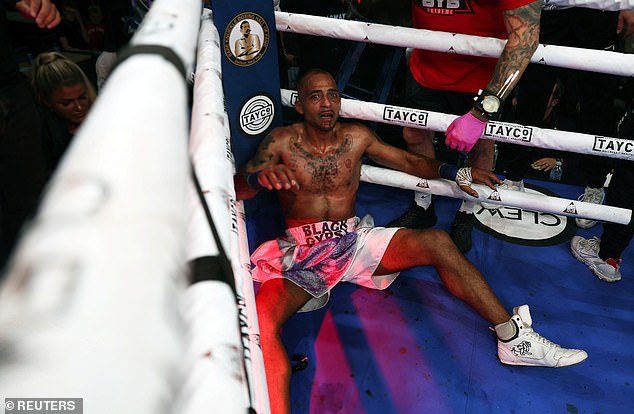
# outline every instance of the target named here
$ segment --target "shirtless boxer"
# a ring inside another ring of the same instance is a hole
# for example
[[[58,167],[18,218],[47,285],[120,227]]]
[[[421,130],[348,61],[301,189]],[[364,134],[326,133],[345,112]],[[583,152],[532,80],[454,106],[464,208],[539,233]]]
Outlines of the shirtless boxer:
[[[280,328],[295,312],[311,310],[325,305],[331,288],[339,282],[346,281],[375,289],[386,289],[401,270],[423,265],[433,265],[449,292],[464,301],[495,327],[498,338],[498,356],[504,364],[558,367],[579,363],[588,357],[585,351],[563,348],[543,338],[532,330],[528,305],[515,308],[512,316],[507,312],[477,269],[459,252],[447,233],[438,229],[374,228],[371,217],[356,218],[355,197],[359,185],[362,155],[367,155],[377,163],[421,177],[454,179],[463,191],[477,197],[477,192],[470,187],[471,181],[493,187],[501,181],[489,171],[455,167],[387,145],[373,132],[360,124],[338,122],[340,95],[334,80],[325,70],[310,70],[299,79],[296,109],[304,118],[303,122],[274,129],[261,143],[256,154],[234,178],[238,200],[255,196],[260,189],[277,190],[288,228],[285,236],[262,244],[250,257],[254,263],[253,278],[262,283],[256,298],[260,335],[272,414],[290,413],[290,363],[280,337]]]

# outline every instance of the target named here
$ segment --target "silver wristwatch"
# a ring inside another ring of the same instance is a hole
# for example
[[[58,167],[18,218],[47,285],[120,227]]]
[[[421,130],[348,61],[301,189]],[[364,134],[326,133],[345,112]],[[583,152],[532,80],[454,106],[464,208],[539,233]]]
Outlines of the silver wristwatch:
[[[479,91],[477,96],[474,99],[475,102],[473,106],[477,111],[481,112],[483,116],[490,120],[496,120],[500,119],[501,115],[500,111],[502,103],[501,99],[497,96],[491,92],[486,89]]]

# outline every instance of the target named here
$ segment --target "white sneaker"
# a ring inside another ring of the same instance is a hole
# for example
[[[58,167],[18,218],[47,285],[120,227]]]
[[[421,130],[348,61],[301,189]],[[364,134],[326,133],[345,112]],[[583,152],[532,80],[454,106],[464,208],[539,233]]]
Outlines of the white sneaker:
[[[502,363],[512,365],[558,367],[563,367],[579,363],[586,359],[588,355],[585,351],[576,349],[567,349],[542,337],[531,329],[532,321],[528,305],[523,305],[513,309],[513,314],[511,321],[517,326],[517,335],[507,341],[498,340],[498,357]]]
[[[498,186],[498,190],[499,189],[510,191],[518,191],[525,192],[524,181],[522,180],[518,181],[514,181],[505,179],[502,184]],[[481,204],[483,208],[494,210],[500,209],[504,205],[482,202]]]
[[[584,193],[578,199],[579,201],[597,204],[602,204],[605,197],[605,193],[603,188],[594,188],[586,187]],[[577,227],[585,229],[591,228],[597,224],[597,221],[593,220],[586,219],[580,218],[576,218],[575,220]]]
[[[600,248],[600,239],[594,237],[591,239],[586,239],[580,236],[573,236],[570,245],[571,251],[577,259],[587,265],[594,274],[601,280],[608,282],[615,282],[621,279],[621,274],[619,269],[621,260],[610,258],[604,261],[598,255]]]

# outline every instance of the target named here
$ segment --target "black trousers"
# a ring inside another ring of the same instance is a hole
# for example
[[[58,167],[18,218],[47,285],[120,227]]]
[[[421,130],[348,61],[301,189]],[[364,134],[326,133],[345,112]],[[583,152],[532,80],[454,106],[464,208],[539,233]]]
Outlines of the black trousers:
[[[34,213],[46,180],[46,167],[42,144],[42,125],[30,89],[27,84],[19,84],[0,88],[0,250],[0,265],[4,265],[7,258],[13,249],[23,225],[29,216]]]
[[[618,160],[615,166],[613,176],[607,191],[606,204],[612,206],[630,209],[634,209],[634,162],[622,160]],[[610,258],[619,259],[623,252],[628,246],[634,235],[634,228],[630,226],[611,223],[603,223],[603,232],[601,236],[600,250],[599,255],[603,260]]]
[[[619,77],[600,73],[552,67],[531,63],[520,80],[518,100],[516,111],[516,122],[525,125],[544,127],[544,113],[550,96],[557,79],[568,80],[569,84],[577,87],[566,91],[567,99],[572,99],[572,106],[579,102],[579,112],[577,120],[577,132],[595,135],[615,136],[614,101],[617,93]],[[618,39],[616,32],[619,13],[579,7],[555,11],[543,11],[540,24],[540,43],[589,49],[612,50]],[[594,188],[602,187],[606,177],[612,166],[612,160],[583,154],[581,165],[587,185]],[[509,163],[512,167],[507,174],[507,178],[514,180],[523,179],[536,153],[521,146],[512,145],[507,150],[507,156],[514,161]]]
[[[634,161],[618,160],[615,163],[613,176],[607,191],[606,204],[612,206],[630,209],[634,209]],[[631,241],[634,234],[634,227],[610,223],[604,223],[601,239],[599,256],[604,260],[610,258],[617,259],[621,257],[622,253],[628,246]],[[626,113],[619,123],[618,134],[619,138],[634,140],[634,98]]]

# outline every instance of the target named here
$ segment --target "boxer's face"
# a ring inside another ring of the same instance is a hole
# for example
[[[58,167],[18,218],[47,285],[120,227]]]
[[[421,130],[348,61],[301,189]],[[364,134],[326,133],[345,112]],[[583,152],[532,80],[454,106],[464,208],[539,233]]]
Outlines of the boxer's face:
[[[304,121],[312,125],[318,129],[325,131],[333,129],[336,124],[341,106],[341,98],[335,81],[328,73],[314,73],[308,75],[301,83],[298,93],[298,100],[295,105],[297,111],[304,116]]]

